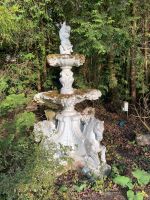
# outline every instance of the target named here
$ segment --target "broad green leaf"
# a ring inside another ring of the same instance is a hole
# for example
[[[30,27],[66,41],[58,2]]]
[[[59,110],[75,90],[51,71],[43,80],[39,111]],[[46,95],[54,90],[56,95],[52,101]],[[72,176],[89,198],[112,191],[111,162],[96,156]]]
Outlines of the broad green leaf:
[[[143,200],[144,198],[144,197],[143,193],[139,192],[137,192],[135,196],[135,200]]]
[[[134,198],[135,196],[133,191],[132,190],[128,190],[127,192],[127,196],[128,200],[134,200]]]
[[[136,170],[133,172],[132,171],[133,176],[137,178],[138,183],[141,185],[147,185],[150,181],[150,174],[143,170],[138,169]]]
[[[121,185],[123,187],[128,187],[130,189],[134,188],[133,187],[132,181],[129,177],[123,176],[117,176],[116,179],[115,177],[113,181],[117,184]]]

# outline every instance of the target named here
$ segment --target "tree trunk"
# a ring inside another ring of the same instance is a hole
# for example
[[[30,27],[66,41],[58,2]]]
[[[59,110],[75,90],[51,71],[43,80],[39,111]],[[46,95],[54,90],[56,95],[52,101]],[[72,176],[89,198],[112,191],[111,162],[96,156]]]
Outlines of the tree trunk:
[[[45,60],[43,68],[43,78],[45,82],[47,79],[47,71],[46,60]]]
[[[41,74],[39,68],[38,70],[37,79],[38,77],[37,84],[37,88],[40,93],[42,88],[41,83]]]
[[[40,62],[39,64],[38,52],[36,52],[36,57],[35,64],[37,68],[37,88],[39,92],[40,92],[42,88],[41,77]]]
[[[136,20],[137,19],[133,19],[132,23],[132,46],[130,50],[131,60],[131,73],[130,71],[131,75],[131,94],[132,102],[135,103],[136,101],[136,65],[135,61],[136,57],[136,46],[135,42],[136,36]],[[135,5],[133,2],[132,7],[132,14],[133,18],[135,17]]]
[[[149,74],[148,69],[148,36],[147,38],[148,30],[148,21],[147,14],[145,14],[144,19],[144,64],[145,78],[146,84],[148,84],[149,80],[148,80],[149,78],[148,75],[149,77],[148,72]]]
[[[108,67],[110,72],[109,87],[112,89],[117,87],[116,70],[115,72],[114,63],[114,55],[111,51],[108,56]]]

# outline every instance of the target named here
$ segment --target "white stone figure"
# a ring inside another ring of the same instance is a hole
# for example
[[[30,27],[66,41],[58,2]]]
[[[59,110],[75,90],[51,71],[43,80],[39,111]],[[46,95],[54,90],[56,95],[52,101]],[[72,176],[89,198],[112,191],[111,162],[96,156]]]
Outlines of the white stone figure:
[[[43,148],[48,150],[49,148],[49,144],[50,146],[52,136],[56,133],[56,131],[55,122],[53,121],[43,120],[45,121],[41,121],[35,124],[34,125],[34,131],[33,129],[34,137],[36,142],[41,144]]]
[[[59,94],[59,91],[54,91],[42,92],[34,96],[34,100],[38,103],[47,105],[52,102],[57,104],[61,104],[63,108],[61,112],[56,115],[54,121],[53,116],[56,114],[49,111],[45,113],[50,121],[45,121],[35,124],[34,128],[34,132],[35,138],[37,142],[41,142],[44,148],[50,150],[49,148],[52,144],[56,145],[57,150],[53,158],[60,159],[64,156],[69,157],[74,160],[74,165],[80,168],[86,167],[93,172],[102,177],[106,175],[110,172],[111,167],[106,163],[105,155],[106,147],[100,144],[101,140],[102,142],[104,127],[104,123],[101,121],[95,118],[95,110],[90,108],[86,109],[84,113],[80,113],[75,110],[75,105],[86,100],[95,100],[100,98],[101,94],[100,90],[92,89],[81,90],[79,89],[74,89],[72,86],[74,80],[73,76],[73,72],[71,70],[73,66],[79,67],[81,65],[85,62],[85,57],[79,54],[75,54],[71,55],[71,52],[73,52],[71,43],[69,39],[71,29],[69,25],[68,27],[64,21],[59,32],[59,36],[61,41],[60,50],[60,54],[51,54],[47,56],[47,60],[49,64],[54,67],[61,67],[60,80],[62,87]],[[69,151],[65,152],[62,150],[67,148],[69,147]],[[99,152],[101,156],[101,159],[99,159]]]
[[[106,147],[100,143],[103,139],[104,123],[104,121],[101,121],[95,118],[94,121],[95,121],[95,125],[93,131],[95,134],[95,139],[97,140],[98,144],[98,148],[95,149],[99,151],[97,152],[101,152],[101,161],[102,163],[106,163],[106,155],[105,157],[106,151]]]
[[[106,147],[100,144],[103,138],[104,124],[104,122],[99,120],[94,117],[95,113],[95,109],[90,107],[84,110],[82,114],[82,120],[85,124],[84,123],[83,133],[85,137],[85,146],[87,154],[87,162],[89,167],[89,164],[92,169],[93,167],[93,171],[95,171],[99,172],[99,170],[102,164],[106,163],[105,153],[106,151]],[[101,161],[99,158],[99,153],[101,153]]]
[[[73,52],[71,43],[69,39],[70,35],[71,27],[66,25],[66,22],[63,22],[63,24],[61,24],[61,27],[59,32],[59,36],[61,41],[60,50],[60,54],[71,54]]]

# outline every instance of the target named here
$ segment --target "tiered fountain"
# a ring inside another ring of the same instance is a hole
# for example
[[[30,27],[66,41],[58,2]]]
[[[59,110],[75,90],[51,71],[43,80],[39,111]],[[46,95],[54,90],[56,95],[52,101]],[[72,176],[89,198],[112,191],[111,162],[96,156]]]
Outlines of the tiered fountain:
[[[43,121],[35,124],[34,130],[36,141],[40,138],[41,135],[45,137],[43,144],[44,148],[49,149],[51,143],[55,143],[58,148],[57,158],[58,156],[61,160],[62,154],[60,146],[64,146],[71,147],[68,156],[74,159],[74,165],[78,168],[82,168],[86,167],[96,174],[102,177],[103,176],[108,174],[110,170],[110,166],[106,164],[105,153],[106,149],[105,146],[101,145],[100,142],[103,138],[104,122],[99,120],[94,117],[94,108],[86,108],[81,114],[75,110],[75,105],[85,100],[97,100],[101,95],[101,91],[93,89],[81,90],[77,89],[73,89],[72,85],[74,80],[73,76],[73,72],[71,70],[73,66],[79,67],[81,65],[85,62],[85,58],[83,55],[75,54],[70,54],[73,52],[71,43],[69,39],[70,35],[71,28],[64,22],[61,26],[59,33],[60,38],[61,42],[60,49],[60,54],[52,54],[47,56],[47,60],[50,66],[57,67],[61,67],[60,80],[62,87],[60,93],[58,91],[54,91],[42,92],[35,95],[34,100],[40,103],[46,103],[51,101],[57,104],[61,104],[63,108],[62,112],[57,114],[55,119],[51,121]],[[101,153],[101,159],[99,159],[99,153]]]

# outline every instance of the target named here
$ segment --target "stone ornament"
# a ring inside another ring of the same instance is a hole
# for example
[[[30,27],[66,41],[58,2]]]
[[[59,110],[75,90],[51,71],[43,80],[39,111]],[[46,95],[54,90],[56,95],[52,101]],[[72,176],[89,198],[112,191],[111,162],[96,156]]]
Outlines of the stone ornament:
[[[83,129],[83,133],[85,138],[85,146],[88,158],[87,157],[87,161],[91,167],[92,167],[98,171],[99,171],[101,163],[106,164],[106,160],[105,156],[106,148],[105,146],[100,144],[103,138],[104,125],[104,121],[101,121],[95,118],[94,113],[95,115],[95,109],[90,107],[89,107],[85,109],[82,114],[82,120],[84,123]],[[100,160],[98,154],[101,153],[101,158]]]
[[[73,52],[72,48],[73,46],[71,44],[70,40],[69,40],[71,28],[70,26],[66,25],[66,22],[63,22],[61,25],[60,31],[59,32],[59,36],[61,41],[60,50],[60,54],[71,54]]]
[[[69,39],[70,35],[71,28],[64,22],[61,26],[59,33],[60,38],[61,42],[60,49],[60,54],[52,54],[47,56],[47,60],[50,66],[57,67],[59,66],[61,68],[60,79],[59,79],[62,86],[60,92],[56,91],[52,91],[44,92],[39,93],[34,96],[34,100],[38,103],[47,105],[51,102],[62,105],[63,107],[62,111],[56,114],[49,111],[45,112],[48,120],[41,121],[34,125],[34,130],[35,140],[40,143],[44,149],[50,150],[53,143],[57,146],[57,151],[54,158],[60,159],[60,163],[62,157],[67,156],[73,158],[74,162],[74,166],[78,168],[86,168],[93,172],[99,176],[102,177],[106,175],[110,172],[111,167],[107,165],[105,156],[106,152],[106,147],[101,144],[103,137],[104,126],[104,122],[99,120],[95,118],[95,109],[90,107],[85,109],[81,114],[75,110],[75,105],[86,100],[98,100],[101,96],[101,91],[94,89],[88,89],[84,90],[78,89],[74,89],[72,85],[74,81],[73,74],[71,70],[73,66],[79,67],[81,65],[85,62],[85,56],[78,54],[71,55],[72,50],[72,46]],[[64,152],[61,147],[66,147],[70,149],[66,152]]]
[[[56,67],[60,66],[60,67],[62,70],[60,74],[60,76],[61,76],[59,80],[60,80],[62,87],[60,91],[61,94],[73,94],[73,89],[72,85],[74,81],[73,74],[73,72],[71,70],[73,66],[79,67],[78,66],[82,65],[85,61],[85,57],[82,55],[78,54],[72,55],[68,55],[52,54],[47,57],[47,60],[50,65]]]
[[[41,144],[44,149],[49,150],[49,146],[51,142],[51,138],[56,131],[55,123],[53,121],[43,120],[45,121],[41,121],[35,124],[34,127],[34,132],[33,130],[34,134],[35,142],[40,143],[41,143]]]
[[[43,92],[39,93],[34,96],[34,100],[39,103],[43,104],[47,102],[48,101],[52,101],[54,103],[63,105],[63,107],[67,109],[67,108],[70,109],[70,107],[74,107],[76,104],[81,102],[85,100],[97,100],[100,96],[101,98],[101,93],[100,91],[95,89],[77,90],[73,89],[73,94],[64,95],[57,92],[59,91],[55,91]]]

